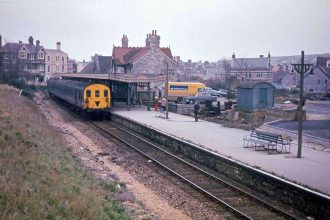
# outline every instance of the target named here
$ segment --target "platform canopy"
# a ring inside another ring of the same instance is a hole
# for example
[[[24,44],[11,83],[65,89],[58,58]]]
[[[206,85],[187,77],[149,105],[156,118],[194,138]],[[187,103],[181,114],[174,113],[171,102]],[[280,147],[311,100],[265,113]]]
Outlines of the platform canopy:
[[[72,78],[81,79],[86,79],[105,80],[116,81],[120,82],[131,83],[150,83],[154,82],[165,81],[165,75],[155,75],[147,74],[149,75],[143,74],[134,75],[132,74],[83,74],[77,73],[79,74],[62,74],[57,77],[68,78],[74,79]]]

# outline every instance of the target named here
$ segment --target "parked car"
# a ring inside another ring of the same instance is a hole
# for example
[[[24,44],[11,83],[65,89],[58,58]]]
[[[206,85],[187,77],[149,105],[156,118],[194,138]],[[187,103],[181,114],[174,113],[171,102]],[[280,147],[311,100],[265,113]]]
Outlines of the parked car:
[[[225,89],[220,89],[216,91],[216,96],[221,97],[227,97],[227,95],[229,91]]]
[[[211,96],[210,93],[205,91],[206,92],[199,92],[194,96],[189,96],[184,98],[184,101],[187,103],[194,103],[195,101],[199,101],[201,103],[205,103],[207,101],[217,101],[217,98],[215,96]]]
[[[212,90],[208,90],[205,92],[207,92],[212,96],[219,96],[219,95],[217,90],[210,89]]]

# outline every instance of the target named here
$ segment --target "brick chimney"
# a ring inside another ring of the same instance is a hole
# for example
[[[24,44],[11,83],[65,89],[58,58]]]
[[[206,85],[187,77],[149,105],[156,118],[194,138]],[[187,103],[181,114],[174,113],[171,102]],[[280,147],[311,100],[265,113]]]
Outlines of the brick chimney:
[[[233,59],[235,59],[235,53],[233,51],[232,58]]]
[[[0,49],[2,46],[2,37],[0,33]]]
[[[317,65],[325,68],[326,67],[327,59],[324,57],[317,57],[316,59],[316,63]]]
[[[57,47],[56,46],[57,50],[61,50],[61,43],[59,42],[56,43]]]
[[[30,45],[33,45],[33,37],[31,36],[29,36],[28,41]]]
[[[122,47],[123,47],[127,48],[128,46],[128,40],[127,35],[123,35],[122,40]]]
[[[147,34],[146,43],[146,47],[150,47],[150,34]]]
[[[271,55],[269,51],[268,53],[268,57],[267,55],[268,59],[268,66],[270,69],[271,65]]]
[[[40,46],[40,41],[38,39],[36,42],[36,46]]]

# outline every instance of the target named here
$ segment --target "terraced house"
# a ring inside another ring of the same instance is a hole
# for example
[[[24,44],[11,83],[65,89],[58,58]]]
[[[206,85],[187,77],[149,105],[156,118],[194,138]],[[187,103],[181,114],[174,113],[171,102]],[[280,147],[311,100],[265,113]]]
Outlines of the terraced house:
[[[33,37],[31,35],[28,39],[28,43],[23,43],[20,41],[17,43],[7,43],[2,47],[2,40],[0,37],[0,53],[1,71],[5,79],[12,79],[21,78],[27,81],[43,82],[45,74],[45,51],[44,47],[40,45],[40,41],[38,39],[34,45]]]
[[[61,44],[62,43],[58,42],[56,44],[56,49],[45,49],[46,54],[45,61],[45,79],[46,81],[53,75],[57,73],[61,74],[69,72],[68,71],[68,54],[62,51],[61,48]]]

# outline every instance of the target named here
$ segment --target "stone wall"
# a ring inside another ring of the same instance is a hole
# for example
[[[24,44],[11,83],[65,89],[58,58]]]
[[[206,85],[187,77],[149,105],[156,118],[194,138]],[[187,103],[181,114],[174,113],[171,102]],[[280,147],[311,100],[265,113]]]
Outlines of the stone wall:
[[[269,109],[259,110],[251,112],[239,111],[239,119],[243,119],[248,122],[251,122],[256,120],[267,121],[271,121],[276,119],[293,120],[298,120],[298,111],[295,109],[285,110],[281,109],[277,109],[273,108],[275,109]],[[306,110],[305,112],[304,110],[303,115],[304,121],[306,118]]]
[[[137,62],[133,64],[133,69],[132,73],[135,74],[161,74],[161,70],[166,68],[166,64],[168,61],[169,65],[170,70],[171,69],[175,68],[175,63],[169,58],[158,48],[151,48],[151,50],[139,60]]]
[[[186,157],[211,169],[218,174],[223,175],[240,184],[281,203],[284,203],[306,214],[306,215],[315,217],[315,219],[330,219],[330,200],[329,198],[291,182],[287,181],[268,173],[214,153],[206,149],[173,136],[168,135],[136,122],[131,121],[115,114],[112,115],[112,120],[120,126],[125,127],[142,135],[160,144],[165,148],[173,153],[182,154]]]

